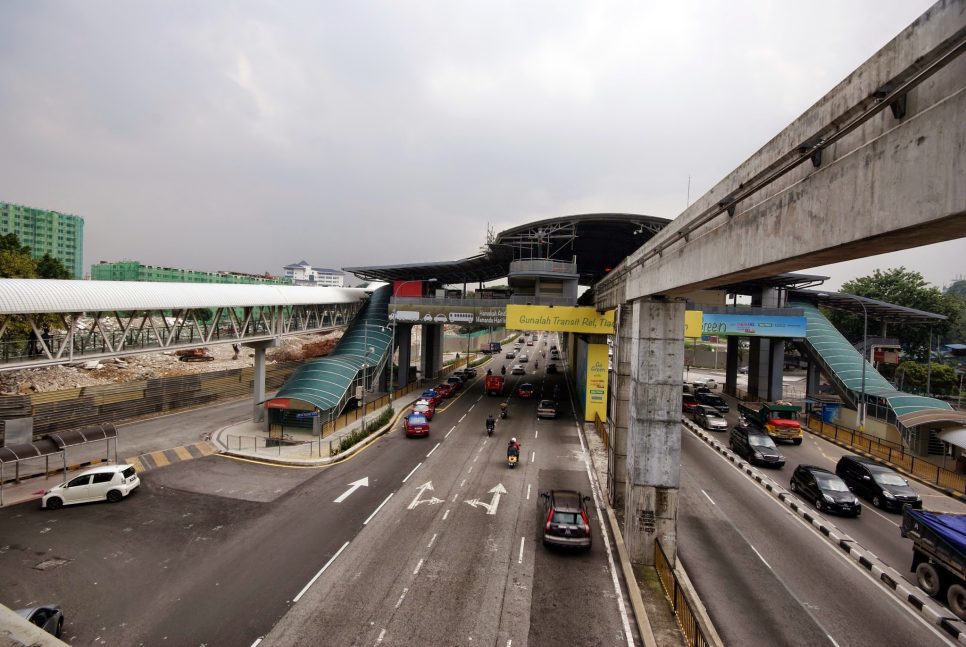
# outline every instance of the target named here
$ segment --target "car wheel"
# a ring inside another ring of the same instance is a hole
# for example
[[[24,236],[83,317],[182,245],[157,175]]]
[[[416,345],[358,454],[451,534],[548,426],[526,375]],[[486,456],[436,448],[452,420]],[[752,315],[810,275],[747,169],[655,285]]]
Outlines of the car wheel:
[[[112,490],[107,493],[106,498],[108,502],[113,503],[117,503],[123,498],[121,493],[116,490]]]
[[[55,497],[53,497],[47,500],[46,507],[52,510],[56,510],[62,507],[63,503],[62,499]]]
[[[790,489],[793,493],[797,493],[797,488],[796,484],[794,480],[790,481]]]
[[[877,495],[872,498],[872,502],[873,506],[877,508],[881,508],[881,502],[880,498]]]
[[[930,596],[935,597],[939,592],[941,588],[941,582],[940,575],[935,566],[927,562],[922,562],[917,566],[916,571],[917,585]]]
[[[62,634],[62,630],[64,619],[63,621],[63,617],[62,617],[58,619],[58,621],[55,632],[55,637],[60,638]]]
[[[954,584],[950,586],[947,595],[947,601],[949,608],[955,615],[961,619],[966,619],[966,587],[960,584]]]
[[[815,506],[818,511],[822,511],[823,509],[823,501],[820,497],[815,500]]]

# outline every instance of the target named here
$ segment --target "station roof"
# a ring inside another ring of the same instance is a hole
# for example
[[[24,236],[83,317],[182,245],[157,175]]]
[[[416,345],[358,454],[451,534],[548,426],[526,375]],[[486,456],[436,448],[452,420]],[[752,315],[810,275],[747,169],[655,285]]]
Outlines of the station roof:
[[[948,319],[945,315],[938,314],[892,304],[874,299],[850,294],[819,290],[794,289],[789,291],[794,297],[807,299],[821,306],[843,310],[862,315],[867,312],[869,317],[881,321],[909,323],[934,323]]]
[[[482,254],[452,261],[394,265],[347,267],[343,269],[365,279],[377,279],[382,281],[435,279],[441,284],[455,284],[467,282],[486,282],[505,277],[509,274],[510,263],[515,260],[548,259],[569,262],[576,261],[580,285],[591,285],[633,251],[642,245],[669,223],[668,219],[643,215],[615,213],[599,213],[557,217],[524,224],[498,233]]]

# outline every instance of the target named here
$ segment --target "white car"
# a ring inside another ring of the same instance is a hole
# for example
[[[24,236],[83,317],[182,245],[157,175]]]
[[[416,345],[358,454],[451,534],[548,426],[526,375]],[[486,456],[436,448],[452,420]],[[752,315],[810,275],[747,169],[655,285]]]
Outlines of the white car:
[[[126,464],[98,466],[84,471],[67,481],[46,491],[42,499],[42,508],[57,509],[64,505],[106,500],[112,503],[120,501],[140,485],[140,480],[133,466]]]
[[[525,371],[524,367],[520,364],[515,364],[511,370],[511,374],[516,375],[524,375]]]

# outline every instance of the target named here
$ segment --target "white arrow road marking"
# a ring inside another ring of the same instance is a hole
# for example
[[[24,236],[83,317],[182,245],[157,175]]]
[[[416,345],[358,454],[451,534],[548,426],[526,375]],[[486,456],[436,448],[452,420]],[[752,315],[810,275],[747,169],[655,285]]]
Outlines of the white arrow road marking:
[[[432,505],[444,502],[436,497],[431,497],[427,499],[420,499],[424,492],[429,491],[433,491],[433,486],[431,481],[418,486],[416,495],[412,501],[407,507],[407,509],[411,510],[415,509],[419,504],[428,503]]]
[[[369,483],[368,477],[363,478],[349,484],[350,485],[349,489],[333,501],[335,503],[341,503],[360,487],[368,487]]]
[[[488,492],[494,495],[489,503],[476,499],[468,500],[464,502],[475,508],[479,506],[486,508],[488,515],[495,515],[498,507],[501,496],[508,493],[507,492],[502,484],[498,484]]]

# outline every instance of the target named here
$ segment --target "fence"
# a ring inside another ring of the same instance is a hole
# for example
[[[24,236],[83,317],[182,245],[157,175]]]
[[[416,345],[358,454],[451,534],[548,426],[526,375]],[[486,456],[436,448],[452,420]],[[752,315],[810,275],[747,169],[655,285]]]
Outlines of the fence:
[[[596,431],[602,442],[605,450],[609,448],[609,433],[606,421],[601,420],[599,413],[595,412],[595,418],[594,423]]]
[[[675,617],[689,647],[709,647],[710,643],[705,636],[697,618],[691,608],[691,604],[682,588],[679,584],[676,576],[658,539],[655,543],[655,568],[668,599],[671,604]]]
[[[810,431],[845,444],[854,449],[858,449],[900,468],[924,481],[952,491],[966,494],[966,475],[960,474],[913,455],[896,443],[851,429],[841,427],[833,423],[822,421],[820,417],[813,415],[808,421]]]

